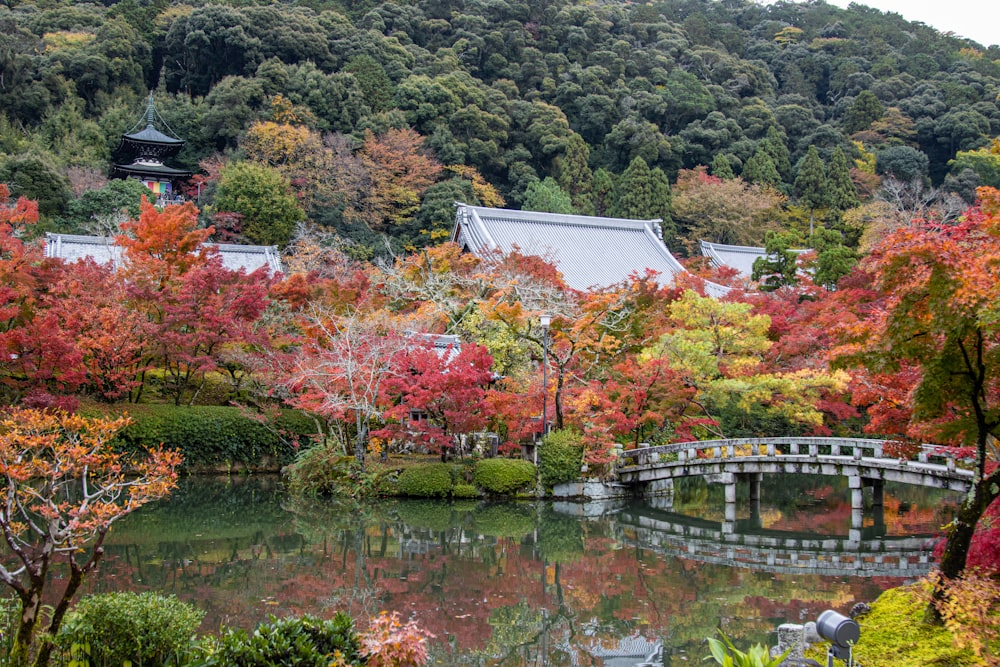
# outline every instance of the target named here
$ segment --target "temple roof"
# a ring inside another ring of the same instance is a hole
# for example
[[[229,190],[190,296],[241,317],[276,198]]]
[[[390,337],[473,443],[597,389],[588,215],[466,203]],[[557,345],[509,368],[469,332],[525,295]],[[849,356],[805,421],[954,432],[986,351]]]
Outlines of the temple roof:
[[[114,164],[112,170],[121,172],[126,175],[147,175],[156,177],[179,178],[184,178],[190,176],[192,172],[185,170],[172,168],[161,163],[144,161],[137,161],[130,164]]]
[[[662,241],[660,221],[606,218],[488,208],[456,203],[457,213],[451,240],[478,254],[496,250],[506,253],[516,250],[524,254],[540,256],[554,263],[569,287],[580,290],[610,286],[622,282],[633,274],[642,275],[649,269],[657,272],[665,283],[672,284],[677,276],[687,271],[670,252]],[[727,293],[730,288],[712,283],[706,283],[706,294],[718,297]]]
[[[737,270],[741,276],[748,279],[752,277],[754,261],[759,258],[767,258],[767,252],[765,248],[761,247],[731,245],[714,243],[702,240],[700,244],[702,255],[708,258],[714,266],[719,268],[728,267]],[[793,249],[792,252],[799,254],[809,251],[806,249]]]
[[[112,263],[117,269],[123,262],[121,248],[115,244],[114,238],[91,236],[47,233],[45,241],[45,256],[71,262],[89,258],[100,264]],[[235,271],[242,269],[249,273],[266,266],[274,273],[282,272],[279,253],[276,246],[261,246],[230,244],[206,244],[217,249],[225,268]]]

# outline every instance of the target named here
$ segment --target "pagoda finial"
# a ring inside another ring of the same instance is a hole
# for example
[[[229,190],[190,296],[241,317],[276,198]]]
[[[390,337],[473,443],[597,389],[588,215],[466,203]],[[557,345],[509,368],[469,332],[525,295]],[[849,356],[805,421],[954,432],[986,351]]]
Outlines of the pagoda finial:
[[[147,127],[153,127],[154,123],[154,112],[153,97],[153,93],[154,92],[150,91],[149,96],[147,112]]]

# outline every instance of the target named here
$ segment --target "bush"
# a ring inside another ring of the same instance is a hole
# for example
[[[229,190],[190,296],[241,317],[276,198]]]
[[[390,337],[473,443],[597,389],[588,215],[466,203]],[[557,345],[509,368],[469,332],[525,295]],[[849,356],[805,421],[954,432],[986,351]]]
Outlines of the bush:
[[[474,485],[463,483],[457,483],[452,490],[452,497],[464,499],[477,498],[479,497],[479,491]]]
[[[536,467],[530,462],[518,459],[493,458],[481,460],[476,463],[474,469],[474,481],[477,486],[490,493],[499,494],[509,494],[521,489],[535,481]]]
[[[308,615],[298,618],[276,619],[272,617],[271,622],[257,627],[251,635],[240,629],[227,630],[217,638],[210,636],[203,640],[202,647],[206,654],[202,660],[192,663],[197,667],[327,667],[338,659],[351,665],[362,664],[359,655],[359,639],[354,630],[352,619],[342,612],[337,612],[331,620],[324,620]]]
[[[150,593],[119,592],[84,597],[67,616],[57,638],[57,645],[64,651],[76,653],[82,650],[92,667],[116,666],[130,663],[136,667],[158,667],[183,664],[192,646],[193,637],[205,613],[173,597]]]
[[[584,448],[581,435],[577,432],[569,429],[563,429],[550,432],[543,440],[538,451],[538,467],[541,484],[546,488],[550,488],[555,485],[580,479]]]
[[[267,423],[252,416],[240,408],[219,406],[178,406],[162,404],[130,406],[128,411],[133,422],[118,435],[120,447],[128,451],[136,451],[158,446],[162,443],[167,448],[179,450],[184,454],[184,467],[232,465],[256,467],[266,463],[269,458],[273,464],[282,465],[292,462],[300,443],[305,443],[316,434],[315,422],[304,413],[288,410],[281,411],[275,419]]]
[[[447,497],[451,493],[453,484],[452,477],[452,466],[444,463],[429,463],[410,467],[405,469],[400,473],[397,484],[397,490],[400,495],[415,497]]]

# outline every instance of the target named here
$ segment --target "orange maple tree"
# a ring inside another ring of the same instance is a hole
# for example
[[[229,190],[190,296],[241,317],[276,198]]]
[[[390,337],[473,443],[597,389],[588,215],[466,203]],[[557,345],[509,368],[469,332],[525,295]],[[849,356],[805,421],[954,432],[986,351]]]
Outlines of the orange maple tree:
[[[863,314],[842,327],[843,343],[836,353],[840,363],[864,366],[874,377],[905,373],[907,386],[891,393],[897,404],[892,415],[884,413],[879,426],[913,438],[928,438],[950,445],[967,447],[975,459],[975,478],[955,520],[947,528],[948,539],[939,567],[948,580],[962,574],[977,525],[989,506],[1000,496],[1000,472],[993,453],[1000,428],[1000,279],[1000,190],[980,188],[981,207],[969,209],[957,224],[946,225],[917,221],[889,235],[861,266],[871,274],[874,286],[884,297],[866,304]]]
[[[128,422],[128,418],[106,419],[25,409],[12,409],[0,418],[0,527],[7,548],[0,558],[0,581],[13,589],[21,604],[8,660],[15,667],[48,665],[53,639],[86,575],[93,571],[104,554],[104,541],[113,523],[147,503],[167,495],[176,485],[176,469],[182,459],[178,453],[164,450],[153,451],[143,459],[130,460],[112,449],[111,440]],[[68,569],[50,612],[43,607],[56,565]],[[44,635],[37,633],[46,620]]]

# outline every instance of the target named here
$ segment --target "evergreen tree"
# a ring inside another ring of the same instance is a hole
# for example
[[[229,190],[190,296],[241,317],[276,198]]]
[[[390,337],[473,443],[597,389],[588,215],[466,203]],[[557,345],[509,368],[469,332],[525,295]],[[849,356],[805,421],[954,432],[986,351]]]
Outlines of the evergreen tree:
[[[547,176],[543,181],[536,180],[530,183],[527,187],[522,205],[523,210],[554,213],[572,214],[575,212],[570,195],[563,190],[555,179]]]
[[[770,185],[780,190],[782,180],[774,163],[769,153],[760,146],[746,163],[742,174],[744,179],[749,182],[764,185]]]
[[[553,159],[553,168],[555,179],[564,192],[568,193],[572,201],[574,210],[581,214],[590,215],[594,214],[594,204],[592,199],[593,177],[589,164],[590,148],[579,134],[574,133],[568,140],[565,152]]]
[[[764,149],[771,158],[783,182],[789,180],[791,173],[790,153],[787,147],[785,137],[779,129],[773,125],[768,128],[764,140],[760,142],[759,147]]]
[[[774,291],[785,285],[793,285],[797,283],[797,254],[791,250],[796,240],[795,234],[769,231],[766,236],[765,248],[767,253],[765,257],[760,257],[755,260],[752,270],[752,279],[759,282],[759,290],[767,292]]]
[[[798,165],[796,178],[794,184],[794,190],[799,204],[810,211],[810,237],[814,230],[814,218],[815,210],[829,206],[829,188],[826,170],[815,146],[810,146],[807,152]]]
[[[843,124],[845,132],[851,134],[868,129],[873,122],[883,117],[885,110],[878,98],[869,90],[865,90],[858,94],[845,113]]]
[[[733,170],[732,165],[728,157],[722,153],[717,153],[714,158],[711,167],[711,171],[712,175],[725,180],[730,180],[736,177]]]
[[[851,272],[858,260],[857,252],[843,244],[843,235],[837,230],[819,229],[813,239],[813,248],[818,252],[813,265],[813,280],[817,284],[825,287],[829,290],[834,290],[840,278]]]
[[[608,213],[614,217],[637,219],[647,219],[658,218],[662,220],[664,239],[673,239],[675,235],[671,212],[672,194],[668,178],[660,168],[650,170],[646,162],[640,157],[635,157],[619,179],[613,204]]]
[[[860,204],[856,188],[851,178],[849,165],[844,151],[839,145],[834,151],[831,157],[828,176],[830,199],[830,207],[838,211],[844,211],[855,207]]]
[[[603,168],[599,168],[593,175],[593,181],[592,198],[594,209],[594,215],[603,217],[611,215],[610,210],[613,209],[615,193],[617,185],[617,179],[614,174]]]

